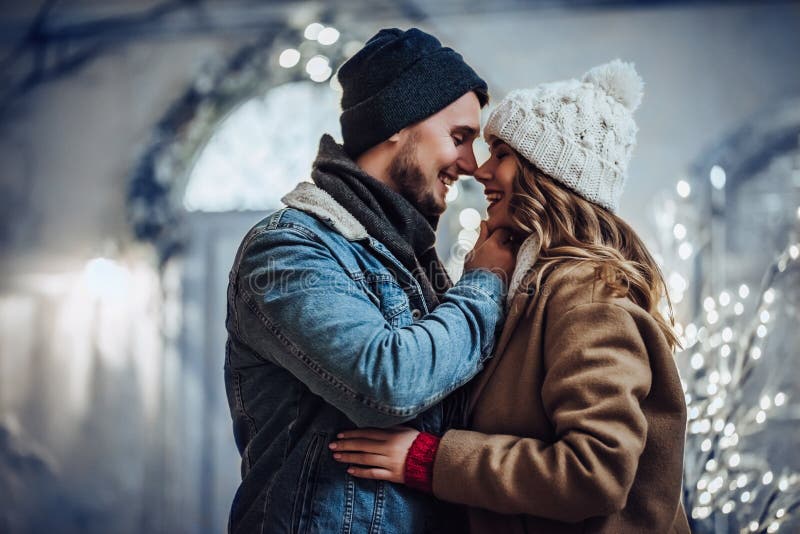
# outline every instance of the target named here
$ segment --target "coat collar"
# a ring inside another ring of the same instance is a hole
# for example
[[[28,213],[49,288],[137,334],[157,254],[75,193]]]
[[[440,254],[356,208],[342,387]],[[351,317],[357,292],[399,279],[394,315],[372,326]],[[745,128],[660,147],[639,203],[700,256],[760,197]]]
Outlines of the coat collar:
[[[538,239],[535,234],[530,234],[523,242],[518,251],[516,264],[509,286],[506,303],[507,309],[511,308],[520,286],[534,265],[537,259],[539,250]]]

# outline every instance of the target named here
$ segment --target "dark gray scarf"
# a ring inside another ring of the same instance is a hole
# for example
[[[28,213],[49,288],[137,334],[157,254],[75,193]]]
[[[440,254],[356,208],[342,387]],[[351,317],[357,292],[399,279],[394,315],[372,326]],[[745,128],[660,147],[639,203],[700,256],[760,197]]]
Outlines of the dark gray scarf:
[[[418,282],[429,310],[436,307],[442,294],[453,286],[435,250],[435,230],[439,217],[426,217],[402,196],[366,173],[349,157],[330,135],[326,134],[321,138],[317,157],[313,165],[311,177],[315,184],[329,194],[362,224],[370,235],[387,247],[391,252],[413,275]]]

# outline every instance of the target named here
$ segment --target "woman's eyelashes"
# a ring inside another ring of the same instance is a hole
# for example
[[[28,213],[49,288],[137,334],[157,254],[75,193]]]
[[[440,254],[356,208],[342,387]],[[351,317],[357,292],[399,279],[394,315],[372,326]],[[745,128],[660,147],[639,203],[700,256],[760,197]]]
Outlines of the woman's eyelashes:
[[[452,138],[455,146],[458,146],[464,143],[464,137],[460,135],[451,135]]]

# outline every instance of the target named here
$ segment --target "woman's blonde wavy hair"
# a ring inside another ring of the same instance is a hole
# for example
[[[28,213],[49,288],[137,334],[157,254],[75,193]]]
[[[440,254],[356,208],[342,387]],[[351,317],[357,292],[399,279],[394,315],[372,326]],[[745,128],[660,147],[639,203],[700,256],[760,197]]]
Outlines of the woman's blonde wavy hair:
[[[642,241],[631,227],[620,218],[609,211],[584,199],[555,181],[512,149],[519,169],[513,184],[513,194],[510,201],[511,217],[515,230],[525,235],[536,234],[540,248],[532,271],[536,274],[535,290],[538,294],[543,278],[557,266],[587,260],[596,263],[596,273],[618,296],[627,297],[647,311],[657,322],[671,348],[678,346],[679,341],[673,330],[674,324],[673,308],[660,269]],[[669,320],[658,309],[662,297],[666,297]]]

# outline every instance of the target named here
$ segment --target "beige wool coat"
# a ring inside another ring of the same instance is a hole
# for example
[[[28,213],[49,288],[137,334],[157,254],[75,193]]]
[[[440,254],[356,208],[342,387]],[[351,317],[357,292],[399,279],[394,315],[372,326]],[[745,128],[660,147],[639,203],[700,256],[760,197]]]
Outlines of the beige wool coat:
[[[434,466],[433,491],[438,498],[466,505],[472,534],[555,533],[687,533],[690,529],[680,500],[686,417],[683,391],[671,350],[652,316],[628,299],[613,296],[609,288],[595,276],[593,267],[585,263],[556,268],[543,282],[538,294],[523,290],[533,281],[524,279],[510,304],[509,315],[491,361],[473,383],[471,398],[471,430],[450,430],[441,439]]]

